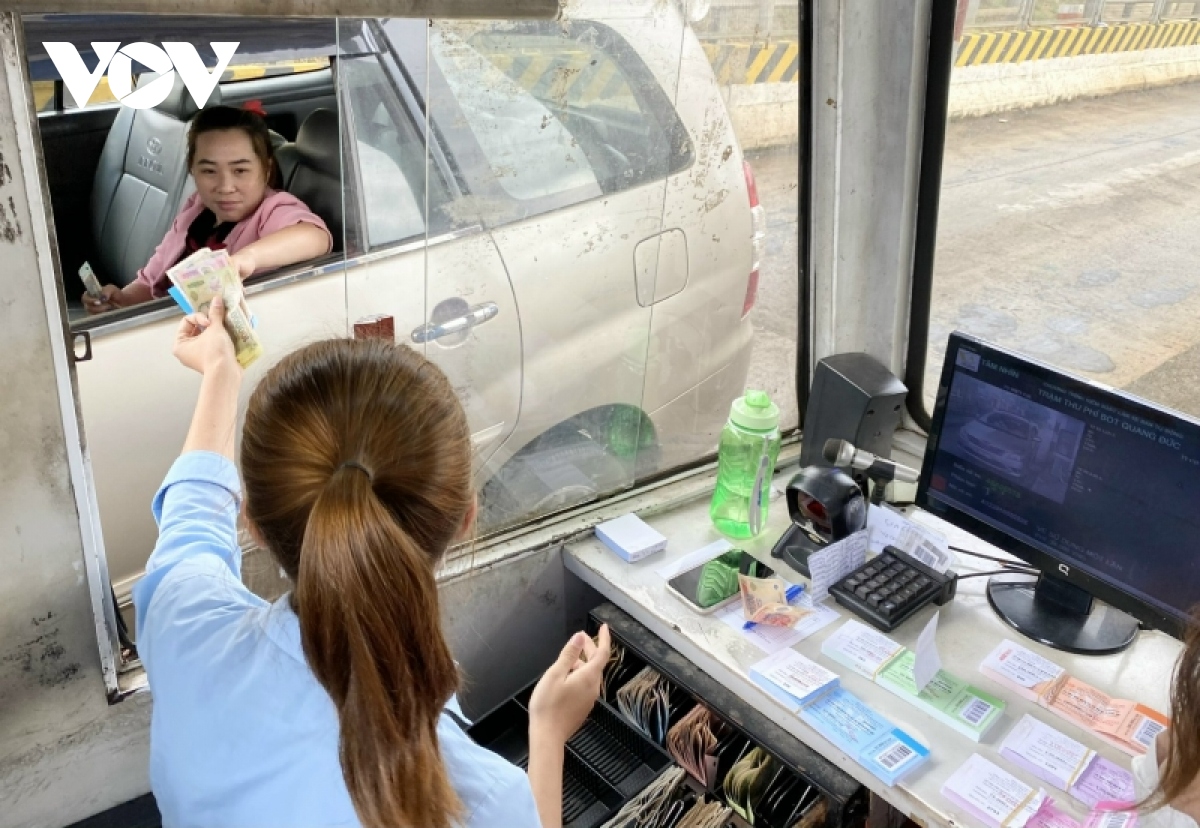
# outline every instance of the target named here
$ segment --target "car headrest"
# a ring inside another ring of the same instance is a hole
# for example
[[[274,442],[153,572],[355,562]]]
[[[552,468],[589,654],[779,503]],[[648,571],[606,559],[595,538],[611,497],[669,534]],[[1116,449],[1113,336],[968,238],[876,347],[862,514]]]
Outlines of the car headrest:
[[[319,108],[312,111],[299,128],[295,145],[304,162],[318,171],[338,178],[341,173],[339,127],[337,113],[329,109]]]
[[[200,109],[196,104],[178,72],[174,72],[174,81],[171,92],[164,101],[154,107],[155,110],[184,122],[189,121]],[[216,106],[222,103],[221,87],[218,83],[213,89],[206,103],[206,107]],[[149,74],[139,77],[139,86],[155,79],[161,75]]]

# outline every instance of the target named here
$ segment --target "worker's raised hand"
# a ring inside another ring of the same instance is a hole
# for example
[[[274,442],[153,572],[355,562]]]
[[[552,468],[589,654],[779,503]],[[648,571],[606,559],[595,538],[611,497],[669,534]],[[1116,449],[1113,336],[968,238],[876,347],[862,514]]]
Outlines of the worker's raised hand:
[[[609,628],[605,625],[600,628],[597,643],[581,632],[576,633],[566,645],[553,665],[549,668],[535,687],[529,705],[531,738],[543,737],[564,744],[582,725],[599,695],[604,671],[609,659],[611,647]]]
[[[194,313],[187,316],[181,321],[177,330],[173,350],[174,355],[184,365],[202,374],[221,369],[241,370],[235,356],[234,346],[223,324],[225,313],[224,300],[219,296],[214,298],[207,313]]]

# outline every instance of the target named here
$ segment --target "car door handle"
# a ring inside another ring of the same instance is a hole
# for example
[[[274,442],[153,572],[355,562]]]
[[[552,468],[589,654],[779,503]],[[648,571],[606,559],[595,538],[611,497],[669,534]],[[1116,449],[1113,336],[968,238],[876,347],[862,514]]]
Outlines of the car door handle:
[[[414,343],[425,343],[455,334],[467,332],[474,327],[490,320],[498,315],[499,307],[494,302],[486,302],[469,309],[467,313],[461,316],[452,318],[436,324],[426,324],[414,329],[411,334],[411,338]]]

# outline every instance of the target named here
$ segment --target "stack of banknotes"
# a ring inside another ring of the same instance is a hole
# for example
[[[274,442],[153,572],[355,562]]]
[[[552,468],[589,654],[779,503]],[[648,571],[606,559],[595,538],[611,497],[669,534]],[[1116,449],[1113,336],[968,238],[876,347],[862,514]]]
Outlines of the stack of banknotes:
[[[226,307],[224,325],[233,342],[238,363],[245,369],[263,354],[263,347],[251,322],[251,315],[245,301],[241,279],[236,267],[225,250],[202,248],[168,270],[167,275],[187,300],[194,311],[207,313],[212,300],[218,295],[222,296]]]

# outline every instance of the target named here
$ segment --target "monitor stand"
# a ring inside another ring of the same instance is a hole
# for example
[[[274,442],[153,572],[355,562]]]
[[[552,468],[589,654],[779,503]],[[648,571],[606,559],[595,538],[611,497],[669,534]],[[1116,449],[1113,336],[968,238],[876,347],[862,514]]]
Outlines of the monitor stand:
[[[1006,623],[1035,641],[1067,652],[1084,655],[1107,655],[1122,651],[1132,643],[1139,629],[1138,620],[1106,604],[1093,607],[1093,598],[1086,590],[1058,578],[1014,574],[993,576],[988,582],[987,595],[991,607]]]

